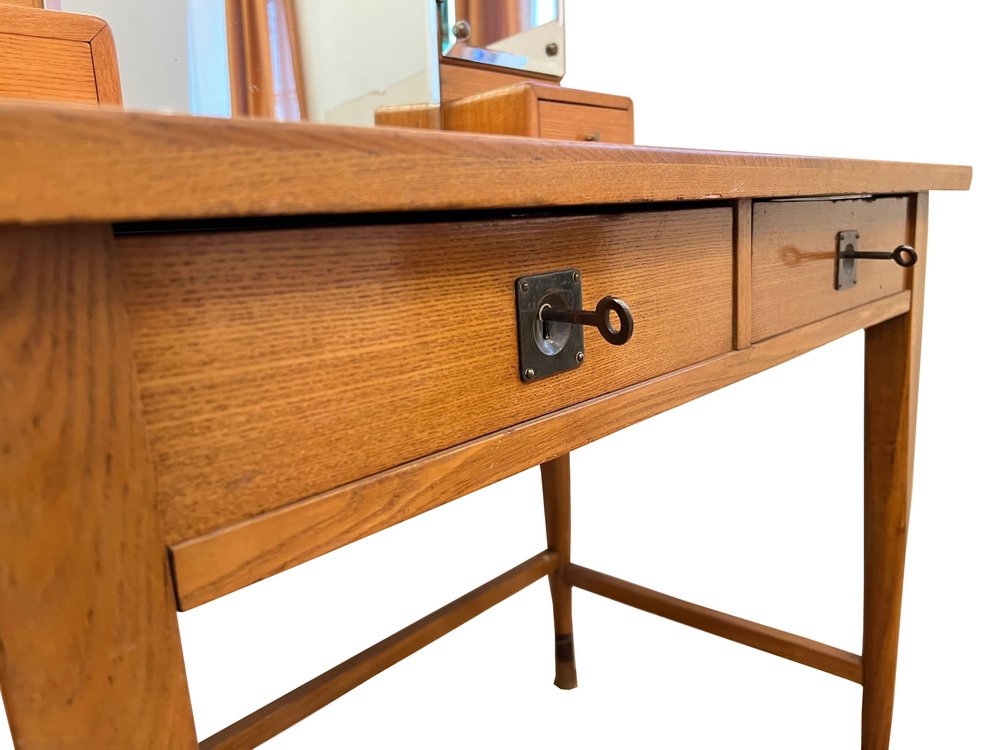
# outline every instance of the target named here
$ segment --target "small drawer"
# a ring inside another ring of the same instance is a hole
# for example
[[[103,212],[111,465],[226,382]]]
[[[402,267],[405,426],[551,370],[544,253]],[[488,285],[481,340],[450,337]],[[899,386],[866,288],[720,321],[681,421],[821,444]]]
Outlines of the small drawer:
[[[787,201],[762,201],[754,204],[752,229],[751,318],[752,340],[757,341],[907,289],[909,284],[909,270],[886,260],[857,260],[857,284],[849,288],[836,289],[838,232],[855,229],[860,235],[860,251],[890,251],[908,241],[909,196],[870,199]]]
[[[729,351],[732,345],[733,215],[729,206],[598,215],[130,236],[117,240],[145,416],[167,542],[175,543],[386,469]],[[619,296],[631,306],[636,330],[627,345],[611,346],[591,327],[584,331],[585,360],[578,368],[528,384],[520,381],[516,279],[566,269],[579,270],[584,304],[590,310],[603,295]]]
[[[548,101],[542,100],[538,104],[539,127],[540,138],[549,139],[587,141],[622,144],[631,144],[633,140],[632,126],[633,122],[632,113],[628,110],[578,104]]]

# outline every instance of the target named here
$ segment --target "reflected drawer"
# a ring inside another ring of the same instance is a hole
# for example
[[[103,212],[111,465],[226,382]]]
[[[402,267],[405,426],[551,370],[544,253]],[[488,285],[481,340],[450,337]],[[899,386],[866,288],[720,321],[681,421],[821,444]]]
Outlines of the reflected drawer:
[[[589,141],[624,144],[631,144],[633,140],[632,132],[633,118],[630,110],[548,101],[539,101],[538,109],[539,137],[547,139]]]
[[[890,261],[857,260],[857,285],[836,290],[836,256],[839,231],[856,230],[860,233],[860,249],[864,251],[889,251],[908,241],[908,221],[911,197],[893,197],[871,199],[786,201],[762,201],[754,204],[752,229],[751,316],[752,340],[757,341],[906,289],[910,272]]]
[[[126,236],[118,242],[144,410],[167,541],[174,543],[463,442],[728,351],[732,343],[733,218],[730,207],[622,214]],[[621,347],[608,346],[592,328],[585,331],[586,360],[578,369],[525,385],[519,378],[514,280],[518,277],[572,268],[581,270],[584,303],[590,306],[609,293],[629,302],[637,325],[631,342]]]

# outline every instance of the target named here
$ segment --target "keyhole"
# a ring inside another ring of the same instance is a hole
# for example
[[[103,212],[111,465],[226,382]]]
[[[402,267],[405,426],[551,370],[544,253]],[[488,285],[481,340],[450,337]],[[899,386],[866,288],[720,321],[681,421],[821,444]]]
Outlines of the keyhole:
[[[539,317],[541,318],[542,330],[542,338],[546,341],[551,341],[551,322],[542,318],[542,313],[552,305],[545,303],[539,309]]]
[[[572,324],[556,321],[550,321],[542,319],[542,312],[553,307],[564,308],[567,302],[565,298],[557,292],[546,296],[549,301],[541,303],[538,310],[538,316],[534,322],[533,331],[535,342],[539,350],[544,354],[550,356],[556,355],[565,347],[573,328]]]

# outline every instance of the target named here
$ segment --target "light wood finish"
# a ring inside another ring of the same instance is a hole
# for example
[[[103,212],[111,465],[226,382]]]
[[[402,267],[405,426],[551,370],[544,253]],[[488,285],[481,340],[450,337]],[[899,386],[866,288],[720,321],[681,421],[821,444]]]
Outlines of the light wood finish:
[[[89,42],[108,25],[105,21],[94,16],[56,11],[41,10],[34,7],[19,7],[0,3],[0,28],[4,34],[82,42]]]
[[[928,194],[923,192],[914,199],[912,231],[909,241],[921,259],[911,270],[912,303],[909,313],[866,329],[865,348],[865,529],[864,538],[865,560],[863,661],[864,665],[864,691],[862,709],[862,750],[888,750],[893,706],[904,565],[912,486],[927,238]]]
[[[84,104],[121,105],[121,95],[114,44],[109,29],[103,20],[89,16],[0,4],[0,98],[46,101],[61,101]]]
[[[17,748],[192,748],[195,741],[165,547],[154,508],[153,479],[145,443],[119,279],[112,259],[110,229],[94,225],[31,229],[0,227],[0,360],[4,364],[0,397],[0,686]]]
[[[553,85],[558,85],[558,78],[541,75],[527,74],[491,68],[475,63],[453,59],[440,59],[440,77],[441,99],[443,103],[528,81],[541,80]]]
[[[735,264],[734,287],[734,345],[738,350],[749,346],[752,341],[751,331],[752,299],[752,232],[753,202],[747,198],[737,202],[734,228]]]
[[[97,94],[92,66],[90,44],[83,42],[23,36],[0,33],[0,97],[33,100],[61,100],[80,103],[97,103]]]
[[[633,142],[633,106],[630,98],[571,89],[535,82],[526,82],[443,104],[443,126],[449,130],[570,140],[626,144]]]
[[[438,129],[442,129],[442,121],[441,106],[434,104],[417,104],[413,105],[384,106],[375,110],[375,124],[381,126],[410,127]]]
[[[411,129],[363,128],[241,120],[232,121],[151,114],[0,104],[0,222],[119,221],[420,210],[478,209],[877,192],[906,192],[934,189],[967,189],[972,175],[968,167],[679,150],[567,142],[556,145],[535,140]]]
[[[206,746],[238,746],[266,738],[535,579],[552,576],[556,632],[567,631],[569,583],[577,582],[759,647],[864,683],[863,750],[887,750],[912,458],[923,266],[871,300],[804,305],[797,289],[814,283],[808,267],[770,289],[757,272],[759,217],[750,216],[751,248],[746,246],[748,200],[853,193],[903,193],[969,186],[968,168],[653,149],[443,133],[235,122],[0,103],[0,261],[0,592],[0,678],[18,747],[193,747],[194,735],[171,593],[182,608],[197,605],[542,463],[550,550],[205,741]],[[853,655],[570,566],[568,451],[865,327],[866,337],[866,578],[863,658]],[[525,386],[517,380],[513,343],[513,278],[554,267],[581,267],[587,303],[610,291],[638,301],[636,339],[618,352],[590,337],[581,380],[569,375]],[[748,287],[751,313],[783,296],[803,323],[745,346]],[[927,195],[911,199],[878,198],[856,215],[905,204],[909,238],[924,255]],[[809,203],[818,215],[790,226],[797,242],[846,209],[829,200]],[[384,447],[415,420],[428,426],[392,456]],[[159,499],[176,537],[161,533]],[[152,232],[110,239],[110,221],[123,233]],[[442,420],[456,397],[465,409]]]
[[[907,289],[907,271],[890,261],[857,260],[858,282],[854,288],[835,289],[837,235],[840,230],[859,230],[862,250],[889,251],[906,242],[910,197],[898,196],[867,200],[759,202],[754,205],[753,218],[752,289],[752,340],[757,341],[817,319]]]
[[[202,742],[201,750],[216,750],[254,747],[271,738],[376,675],[555,570],[558,559],[553,552],[545,551],[507,572],[299,687]]]
[[[565,578],[566,568],[570,560],[571,532],[570,518],[571,514],[570,454],[568,453],[540,465],[543,492],[548,550],[556,554],[558,566],[550,574],[549,579],[553,608],[555,639],[555,685],[562,689],[573,689],[577,686],[572,617],[572,590]]]
[[[12,5],[31,8],[36,8],[40,9],[43,8],[43,0],[0,0],[0,5]]]
[[[728,351],[732,343],[732,210],[727,207],[606,215],[199,234],[139,235],[118,240],[165,534],[174,544],[471,439]],[[571,268],[581,271],[584,302],[591,307],[607,293],[627,299],[639,324],[628,345],[613,348],[591,327],[585,333],[586,366],[527,386],[519,378],[513,282],[520,276]],[[372,424],[381,425],[378,441],[367,438]]]
[[[621,144],[631,144],[633,140],[633,127],[631,111],[625,110],[585,106],[546,101],[540,101],[539,106],[539,136],[544,139],[567,140]]]
[[[123,104],[116,48],[110,27],[106,26],[97,33],[90,43],[93,67],[97,92],[98,104],[103,107],[119,107]]]
[[[844,650],[698,605],[571,563],[566,570],[566,579],[571,585],[642,610],[689,626],[814,668],[857,683],[862,681],[862,658]]]
[[[753,346],[567,408],[376,475],[260,515],[242,523],[173,546],[171,550],[179,600],[183,609],[191,608],[337,548],[587,444],[616,431],[786,361],[847,334],[907,312],[911,298],[908,291],[851,310]]]

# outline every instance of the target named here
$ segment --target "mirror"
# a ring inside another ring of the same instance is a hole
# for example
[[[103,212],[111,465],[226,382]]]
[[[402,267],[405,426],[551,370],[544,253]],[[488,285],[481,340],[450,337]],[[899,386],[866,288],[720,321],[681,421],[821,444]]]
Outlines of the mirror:
[[[442,57],[507,68],[562,78],[565,72],[564,38],[564,0],[509,0],[502,2],[495,0],[440,0],[441,50]]]
[[[560,78],[564,73],[564,0],[162,0],[147,3],[134,0],[45,0],[46,8],[100,16],[110,23],[117,47],[125,108],[223,117],[242,116],[351,125],[374,125],[378,111],[380,123],[392,124],[393,111],[423,112],[430,120],[437,116],[441,99],[440,63],[513,69],[544,77]]]
[[[376,109],[401,105],[436,104],[440,101],[438,77],[436,1],[430,0],[295,0],[301,58],[304,75],[306,120],[351,125],[373,125]]]

